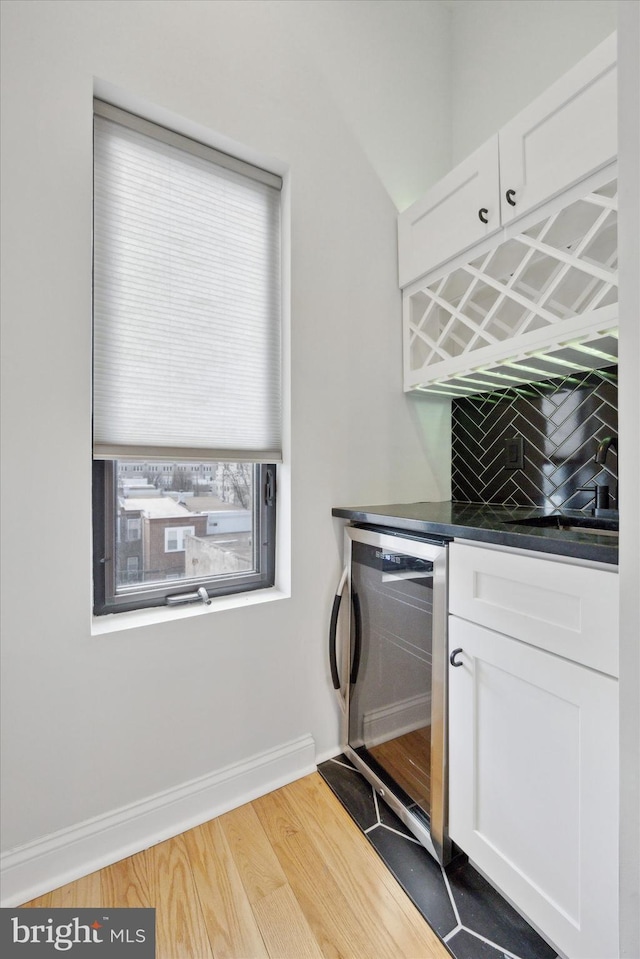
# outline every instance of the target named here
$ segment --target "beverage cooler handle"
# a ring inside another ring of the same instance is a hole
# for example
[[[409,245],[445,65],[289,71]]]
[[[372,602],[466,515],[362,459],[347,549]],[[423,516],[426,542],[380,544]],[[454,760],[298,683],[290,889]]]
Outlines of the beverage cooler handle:
[[[348,567],[345,567],[338,585],[334,599],[331,614],[329,636],[329,657],[331,674],[333,686],[335,690],[339,691],[341,686],[337,663],[336,643],[337,641],[337,629],[338,619],[341,601],[348,574]]]
[[[354,634],[355,640],[353,658],[350,676],[350,683],[353,687],[356,684],[360,665],[362,645],[362,639],[361,610],[359,597],[356,592],[352,589],[352,605],[354,621]]]

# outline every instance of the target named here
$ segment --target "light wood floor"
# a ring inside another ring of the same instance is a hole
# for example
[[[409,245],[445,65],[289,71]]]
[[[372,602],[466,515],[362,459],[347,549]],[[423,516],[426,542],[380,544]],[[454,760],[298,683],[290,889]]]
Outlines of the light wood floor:
[[[318,774],[313,774],[185,833],[25,904],[29,907],[156,907],[157,959],[339,959],[451,959],[449,954]]]

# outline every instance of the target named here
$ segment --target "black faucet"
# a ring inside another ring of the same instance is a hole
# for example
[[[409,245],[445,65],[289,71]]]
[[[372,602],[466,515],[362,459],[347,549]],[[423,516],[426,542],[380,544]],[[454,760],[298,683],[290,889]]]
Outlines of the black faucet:
[[[581,490],[592,492],[595,496],[595,507],[593,511],[595,515],[606,515],[610,513],[609,493],[609,489],[608,485],[602,484],[596,484],[592,487],[582,487]],[[599,441],[594,460],[597,465],[604,465],[606,461],[609,449],[613,447],[617,453],[618,447],[618,440],[617,436],[608,436]]]
[[[595,462],[601,465],[606,462],[607,454],[610,448],[613,447],[617,453],[618,448],[617,441],[617,436],[606,436],[599,444],[595,456]]]
[[[592,486],[578,487],[576,491],[590,492],[595,498],[595,508],[591,511],[597,514],[597,511],[609,509],[609,489],[608,485],[602,484],[595,484]]]
[[[609,511],[609,488],[607,484],[596,484],[592,486],[579,487],[577,491],[591,492],[595,499],[595,506],[592,512],[596,515],[602,512]],[[600,465],[604,465],[606,461],[608,451],[612,446],[617,452],[617,436],[608,436],[599,442],[596,453],[594,458],[594,462]]]

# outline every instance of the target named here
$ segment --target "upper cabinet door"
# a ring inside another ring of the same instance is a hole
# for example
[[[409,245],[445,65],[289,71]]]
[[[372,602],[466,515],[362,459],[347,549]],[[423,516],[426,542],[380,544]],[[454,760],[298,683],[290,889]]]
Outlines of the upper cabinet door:
[[[446,176],[424,196],[398,217],[399,285],[403,287],[500,228],[499,195],[498,137],[494,136]]]
[[[500,131],[499,138],[502,224],[505,224],[563,191],[616,158],[617,150],[616,38],[614,33],[547,90]]]

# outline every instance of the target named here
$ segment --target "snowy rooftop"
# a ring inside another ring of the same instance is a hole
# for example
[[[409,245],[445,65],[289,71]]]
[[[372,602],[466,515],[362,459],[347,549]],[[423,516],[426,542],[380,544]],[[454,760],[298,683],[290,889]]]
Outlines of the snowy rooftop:
[[[139,498],[133,497],[124,498],[120,502],[124,511],[141,511],[149,518],[169,518],[188,517],[192,515],[192,511],[190,511],[170,497],[166,497],[153,498],[143,497]]]

